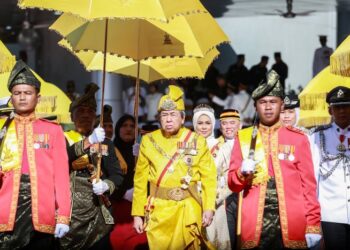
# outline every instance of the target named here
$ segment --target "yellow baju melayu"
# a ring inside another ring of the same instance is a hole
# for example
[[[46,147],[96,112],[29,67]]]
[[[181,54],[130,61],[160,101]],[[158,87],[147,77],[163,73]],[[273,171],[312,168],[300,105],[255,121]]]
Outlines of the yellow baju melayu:
[[[147,233],[148,242],[151,249],[200,249],[200,244],[202,237],[202,211],[209,210],[215,210],[216,186],[216,169],[215,164],[207,146],[205,138],[185,128],[181,128],[176,135],[169,137],[165,137],[160,130],[155,131],[143,137],[140,147],[140,151],[138,161],[136,167],[134,181],[134,191],[132,213],[133,216],[145,216],[145,206],[149,200],[147,200],[147,184],[150,183],[152,200],[152,208],[149,214],[149,219],[145,229]],[[170,160],[177,151],[178,157],[173,161],[161,180],[157,194],[152,191],[156,185],[163,170],[168,164]],[[197,182],[201,180],[201,205],[195,198],[197,191]],[[191,176],[189,180],[187,189],[183,185],[184,176]],[[184,197],[177,197],[178,193],[174,190],[179,190],[185,194]]]

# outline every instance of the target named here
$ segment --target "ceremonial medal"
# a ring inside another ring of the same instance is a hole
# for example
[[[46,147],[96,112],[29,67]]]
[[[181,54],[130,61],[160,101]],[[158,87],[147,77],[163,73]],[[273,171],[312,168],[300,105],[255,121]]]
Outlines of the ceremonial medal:
[[[294,154],[293,154],[295,150],[295,146],[291,145],[290,148],[288,158],[289,161],[294,161],[295,159],[295,158]]]
[[[342,144],[340,144],[337,146],[337,150],[340,152],[345,152],[346,150],[346,149],[345,145],[341,143]]]
[[[186,155],[184,156],[184,160],[186,164],[186,165],[191,166],[193,164],[193,160],[191,155]]]
[[[345,139],[345,135],[341,134],[340,136],[339,134],[339,139],[340,143],[337,147],[337,150],[340,152],[345,152],[346,150],[346,148],[344,144],[343,143]]]
[[[283,153],[279,153],[278,156],[279,161],[280,160],[284,160],[285,158],[285,154]]]
[[[295,156],[291,153],[290,155],[289,153],[288,160],[290,161],[294,161],[295,160]]]

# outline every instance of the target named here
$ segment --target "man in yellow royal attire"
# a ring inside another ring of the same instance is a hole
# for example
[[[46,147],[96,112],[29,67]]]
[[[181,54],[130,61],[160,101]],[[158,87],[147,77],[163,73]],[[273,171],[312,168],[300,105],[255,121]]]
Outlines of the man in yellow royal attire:
[[[185,115],[184,110],[183,91],[179,88],[170,84],[168,94],[162,97],[158,106],[161,128],[144,136],[141,142],[139,156],[135,171],[132,213],[134,217],[134,228],[139,233],[146,231],[150,249],[200,249],[201,245],[207,242],[202,233],[202,228],[210,225],[214,215],[216,191],[216,168],[204,138],[183,127]],[[201,194],[197,193],[197,181],[201,181]],[[147,187],[149,181],[149,195],[147,199]]]

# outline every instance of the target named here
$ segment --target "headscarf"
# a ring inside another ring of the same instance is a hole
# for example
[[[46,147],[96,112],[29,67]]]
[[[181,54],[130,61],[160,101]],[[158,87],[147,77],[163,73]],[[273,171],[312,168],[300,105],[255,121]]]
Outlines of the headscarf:
[[[217,139],[215,139],[214,131],[215,127],[215,121],[214,110],[209,105],[203,104],[199,104],[201,105],[196,106],[193,112],[194,113],[193,118],[193,126],[196,131],[196,129],[198,120],[201,115],[207,115],[210,119],[212,123],[212,131],[211,133],[206,139],[209,149],[217,143]]]
[[[133,155],[132,148],[134,141],[130,142],[126,142],[121,139],[120,134],[120,130],[122,126],[127,120],[132,120],[135,124],[135,118],[128,114],[126,114],[119,118],[119,119],[116,124],[115,129],[115,137],[113,141],[113,142],[115,146],[120,152],[124,159],[127,164],[127,173],[120,188],[116,191],[113,197],[118,200],[122,198],[127,190],[133,187],[133,182],[135,163],[135,156]]]

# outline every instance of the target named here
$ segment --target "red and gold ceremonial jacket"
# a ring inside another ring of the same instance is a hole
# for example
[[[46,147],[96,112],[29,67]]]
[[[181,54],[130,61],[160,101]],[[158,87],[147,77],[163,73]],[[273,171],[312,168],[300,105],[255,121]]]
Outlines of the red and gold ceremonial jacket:
[[[69,173],[69,169],[65,138],[62,130],[60,126],[51,122],[41,119],[36,119],[34,115],[25,118],[23,117],[15,116],[8,129],[6,134],[0,156],[3,176],[0,191],[0,232],[9,231],[13,231],[15,222],[19,191],[22,162],[22,155],[25,144],[26,147],[31,188],[32,218],[34,229],[40,232],[53,234],[57,223],[69,224],[70,219],[71,205]],[[0,129],[4,123],[4,120],[0,120]]]
[[[263,216],[267,183],[271,170],[275,178],[278,197],[280,224],[284,246],[288,248],[307,248],[305,237],[305,233],[320,233],[320,209],[316,194],[316,183],[310,147],[307,136],[300,131],[292,127],[284,128],[278,123],[271,127],[267,127],[260,124],[256,145],[255,155],[254,159],[258,161],[256,172],[252,181],[247,179],[241,174],[241,163],[248,155],[253,127],[240,130],[232,152],[229,172],[228,183],[231,190],[235,192],[239,192],[243,190],[241,234],[242,232],[242,249],[256,248],[259,244],[263,222]]]

